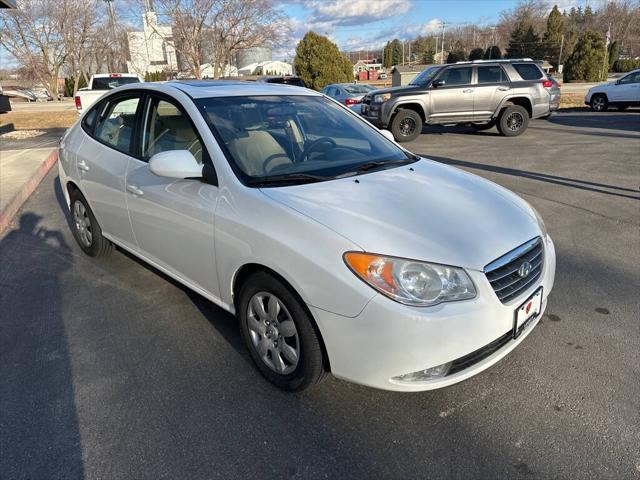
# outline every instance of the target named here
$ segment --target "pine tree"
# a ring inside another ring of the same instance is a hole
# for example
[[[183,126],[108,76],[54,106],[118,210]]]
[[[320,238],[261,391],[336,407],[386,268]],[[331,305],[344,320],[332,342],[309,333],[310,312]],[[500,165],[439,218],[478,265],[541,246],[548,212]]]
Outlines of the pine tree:
[[[520,20],[516,25],[515,29],[511,33],[508,46],[506,52],[505,57],[510,58],[520,58],[524,57],[524,40],[527,29],[527,27],[524,20]]]
[[[557,67],[558,58],[560,51],[560,46],[562,42],[562,38],[564,33],[564,20],[556,4],[553,8],[548,17],[546,31],[543,38],[544,42],[543,49],[544,49],[543,56],[550,59],[550,63]]]
[[[476,48],[472,50],[471,50],[469,54],[469,59],[470,61],[479,60],[483,59],[484,54],[484,50],[481,48]]]
[[[309,31],[298,44],[296,48],[296,55],[294,61],[295,70],[309,88],[320,89],[331,83],[353,82],[353,72],[351,63],[344,57],[340,53],[337,46],[326,37]]]
[[[609,46],[608,53],[609,71],[612,71],[615,63],[618,59],[620,54],[619,45],[617,41],[613,41]]]
[[[565,82],[579,81],[592,82],[597,82],[606,80],[608,67],[607,57],[607,53],[604,41],[601,35],[591,30],[587,30],[580,37],[575,48],[565,64],[563,78]]]
[[[487,60],[494,59],[501,59],[502,57],[502,53],[499,47],[495,45],[488,47],[486,51],[485,50],[483,59]]]
[[[447,57],[447,62],[448,64],[455,63],[459,61],[463,61],[467,60],[465,52],[462,50],[453,50],[451,51],[450,51]]]

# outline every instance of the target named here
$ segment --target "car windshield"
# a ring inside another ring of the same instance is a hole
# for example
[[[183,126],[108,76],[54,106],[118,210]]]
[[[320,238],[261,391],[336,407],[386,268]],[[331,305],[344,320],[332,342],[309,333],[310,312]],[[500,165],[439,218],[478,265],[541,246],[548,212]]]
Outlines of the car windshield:
[[[251,96],[196,99],[195,102],[228,157],[234,171],[245,184],[256,186],[305,183],[352,175],[412,162],[418,159],[386,139],[373,128],[334,102],[324,97],[288,95],[284,96]]]
[[[352,94],[365,94],[375,89],[375,88],[369,85],[355,84],[353,85],[348,85],[343,87],[343,88],[347,93]]]
[[[93,79],[92,86],[92,90],[107,90],[114,89],[118,87],[123,85],[135,83],[139,83],[141,81],[136,77],[98,77]]]
[[[435,75],[440,69],[440,67],[434,67],[430,67],[424,70],[417,75],[409,84],[412,85],[424,85],[428,83]]]

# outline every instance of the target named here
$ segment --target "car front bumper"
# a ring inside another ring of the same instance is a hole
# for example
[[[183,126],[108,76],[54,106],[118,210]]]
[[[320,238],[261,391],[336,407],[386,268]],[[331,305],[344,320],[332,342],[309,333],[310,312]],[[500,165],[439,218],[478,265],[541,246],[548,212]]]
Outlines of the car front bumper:
[[[555,274],[555,247],[549,236],[545,241],[545,260],[541,278],[522,295],[506,304],[500,302],[483,272],[467,271],[475,284],[478,294],[473,300],[445,303],[431,307],[411,307],[397,303],[382,295],[376,295],[357,317],[349,318],[310,306],[323,337],[333,375],[352,382],[386,390],[401,391],[421,391],[441,388],[460,382],[485,370],[503,358],[529,335],[542,316],[547,303],[547,297],[553,286]],[[466,362],[465,367],[456,372],[434,380],[410,382],[397,380],[397,377],[458,360],[486,347],[491,352],[475,362]],[[527,324],[516,339],[506,334],[513,331],[514,316],[517,308],[540,287],[544,288],[540,313]]]

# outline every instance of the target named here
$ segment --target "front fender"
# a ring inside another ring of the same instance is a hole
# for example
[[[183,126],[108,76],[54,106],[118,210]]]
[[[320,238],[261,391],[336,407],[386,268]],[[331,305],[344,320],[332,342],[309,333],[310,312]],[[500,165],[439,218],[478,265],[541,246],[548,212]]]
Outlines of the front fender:
[[[409,105],[417,105],[421,113],[423,119],[427,118],[428,107],[427,103],[422,96],[406,96],[400,97],[394,102],[394,98],[385,104],[385,119],[387,123],[388,123],[395,112],[399,109],[405,107]]]

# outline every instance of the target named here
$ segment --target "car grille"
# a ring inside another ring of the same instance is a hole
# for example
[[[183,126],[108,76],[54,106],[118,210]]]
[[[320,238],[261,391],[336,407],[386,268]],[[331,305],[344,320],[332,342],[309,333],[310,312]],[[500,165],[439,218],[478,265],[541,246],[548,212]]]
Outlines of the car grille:
[[[487,265],[484,270],[485,274],[496,294],[502,303],[506,303],[518,296],[535,283],[541,276],[544,257],[543,245],[541,237],[536,237]]]
[[[469,354],[459,358],[453,361],[449,370],[446,376],[452,375],[472,366],[490,356],[509,342],[513,337],[513,332],[509,331],[504,335],[485,346]]]

